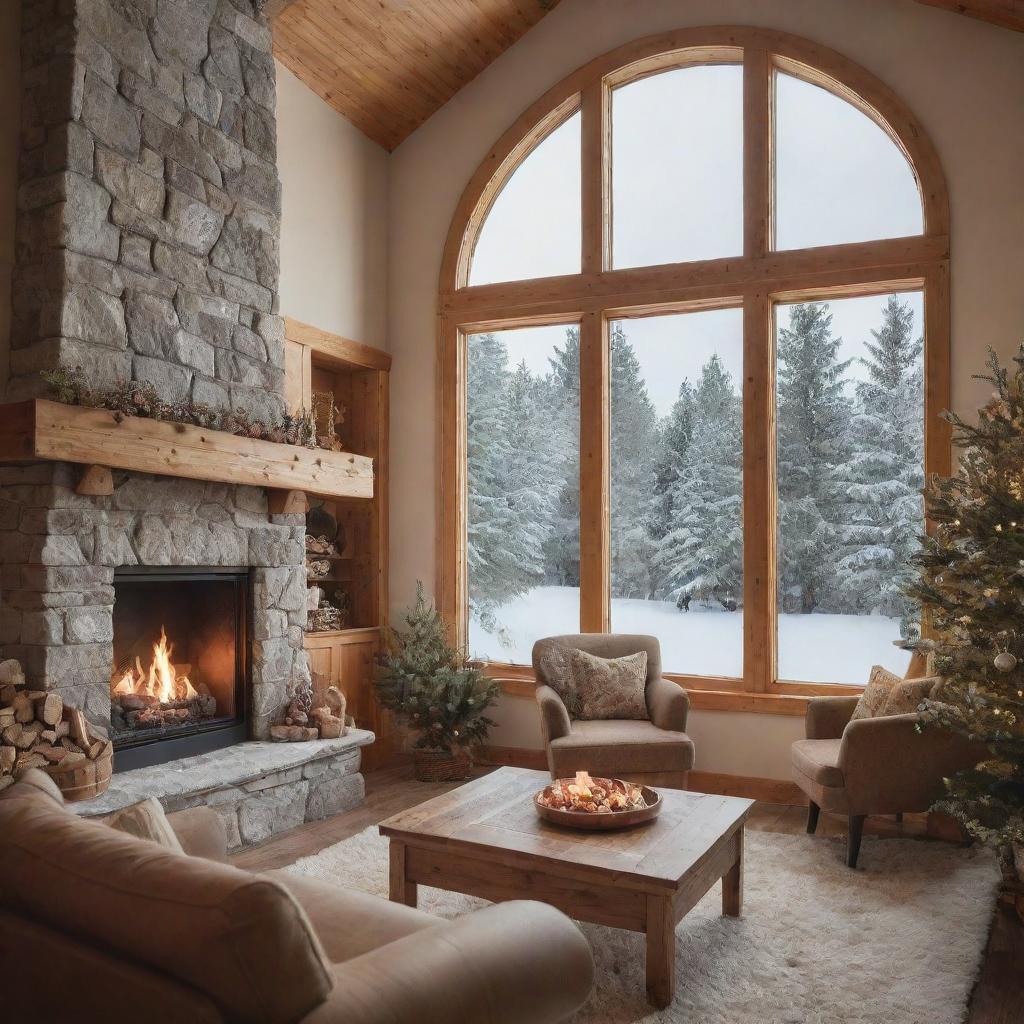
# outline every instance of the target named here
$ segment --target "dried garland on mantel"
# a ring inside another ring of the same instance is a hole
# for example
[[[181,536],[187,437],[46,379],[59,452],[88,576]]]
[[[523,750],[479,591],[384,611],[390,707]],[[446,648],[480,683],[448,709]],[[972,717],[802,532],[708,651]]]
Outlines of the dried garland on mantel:
[[[302,408],[296,415],[286,414],[269,424],[241,410],[218,411],[203,403],[190,400],[166,401],[160,398],[154,385],[150,382],[119,379],[113,387],[106,389],[93,388],[81,368],[63,369],[41,371],[41,376],[48,386],[53,399],[63,404],[81,406],[112,411],[118,423],[125,415],[196,426],[260,440],[311,448],[333,449],[336,445],[332,437],[318,437],[315,413]]]

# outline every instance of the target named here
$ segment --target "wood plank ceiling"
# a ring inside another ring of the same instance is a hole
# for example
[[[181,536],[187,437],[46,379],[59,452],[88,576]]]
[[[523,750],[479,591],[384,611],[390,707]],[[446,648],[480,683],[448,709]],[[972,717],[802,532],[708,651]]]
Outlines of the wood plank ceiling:
[[[369,137],[391,151],[558,4],[559,0],[266,0],[266,11],[273,19],[275,56],[310,88]],[[915,0],[919,3],[983,20],[1024,32],[1024,0]]]
[[[294,0],[273,21],[275,56],[309,87],[369,137],[391,151],[553,8],[559,0]]]

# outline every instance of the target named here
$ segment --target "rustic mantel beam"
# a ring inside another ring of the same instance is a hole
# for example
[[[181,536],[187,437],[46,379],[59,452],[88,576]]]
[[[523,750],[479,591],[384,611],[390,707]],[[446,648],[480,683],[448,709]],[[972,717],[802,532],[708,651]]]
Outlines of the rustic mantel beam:
[[[190,479],[257,486],[288,492],[305,492],[338,497],[373,498],[374,489],[373,460],[356,454],[308,448],[249,438],[196,426],[127,416],[101,409],[74,406],[39,399],[0,406],[0,463],[52,460]]]

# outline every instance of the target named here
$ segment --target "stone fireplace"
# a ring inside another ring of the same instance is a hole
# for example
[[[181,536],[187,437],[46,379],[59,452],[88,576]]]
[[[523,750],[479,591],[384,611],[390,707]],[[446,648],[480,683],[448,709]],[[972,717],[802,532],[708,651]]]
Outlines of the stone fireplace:
[[[278,313],[280,190],[276,164],[275,71],[261,0],[23,0],[21,154],[8,403],[45,395],[41,371],[81,369],[95,388],[122,380],[149,382],[165,402],[196,403],[272,423],[284,412],[284,325]],[[302,639],[305,620],[304,516],[272,511],[264,488],[220,481],[206,470],[190,480],[179,466],[172,477],[116,468],[105,488],[83,486],[83,464],[28,460],[0,467],[0,656],[20,659],[33,688],[52,688],[116,740],[115,769],[131,766],[136,750],[148,761],[206,748],[218,740],[263,739],[311,674]],[[156,692],[149,675],[161,624],[174,647],[172,691]],[[316,798],[300,766],[308,814],[339,804]],[[167,611],[149,621],[144,607],[163,585]],[[219,619],[209,635],[196,639],[198,613]],[[177,612],[167,588],[177,588]]]

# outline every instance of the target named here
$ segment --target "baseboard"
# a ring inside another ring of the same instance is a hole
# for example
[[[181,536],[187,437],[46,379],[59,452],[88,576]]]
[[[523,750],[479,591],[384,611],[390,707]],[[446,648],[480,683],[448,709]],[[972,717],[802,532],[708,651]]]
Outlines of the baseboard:
[[[548,766],[545,751],[541,749],[497,746],[485,746],[480,748],[475,755],[475,760],[481,764],[499,766],[508,766],[540,770],[547,770]]]
[[[743,797],[773,803],[796,805],[806,805],[807,798],[795,783],[785,780],[698,771],[690,771],[688,778],[688,787],[691,791]],[[476,756],[478,763],[489,765],[518,767],[540,770],[547,770],[546,753],[541,749],[493,746],[485,746],[480,749]]]
[[[693,791],[748,798],[773,803],[795,805],[807,805],[807,797],[796,784],[788,780],[781,780],[762,777],[753,777],[697,771],[691,771],[688,776],[688,789]]]

